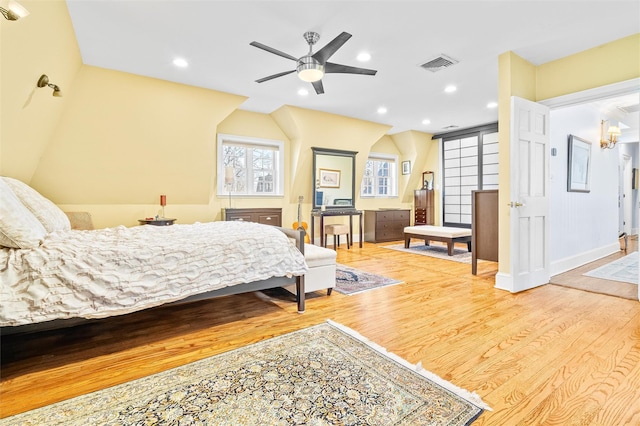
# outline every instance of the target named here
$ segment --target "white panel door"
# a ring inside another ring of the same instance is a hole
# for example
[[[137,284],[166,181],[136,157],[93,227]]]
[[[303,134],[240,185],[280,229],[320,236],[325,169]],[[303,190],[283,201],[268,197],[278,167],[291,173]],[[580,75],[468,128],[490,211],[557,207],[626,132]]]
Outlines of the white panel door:
[[[510,162],[511,191],[510,214],[511,252],[511,286],[510,291],[515,292],[526,290],[550,282],[549,233],[549,196],[548,192],[549,178],[549,108],[540,104],[513,96],[511,101]]]

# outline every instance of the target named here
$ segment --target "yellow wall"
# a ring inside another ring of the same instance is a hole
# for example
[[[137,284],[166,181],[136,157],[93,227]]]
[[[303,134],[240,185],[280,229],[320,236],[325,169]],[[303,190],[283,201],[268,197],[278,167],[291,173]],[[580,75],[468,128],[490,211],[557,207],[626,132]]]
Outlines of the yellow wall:
[[[296,219],[298,195],[311,199],[311,146],[343,148],[347,146],[358,153],[358,180],[370,148],[389,130],[389,126],[325,113],[285,106],[269,115],[238,110],[245,97],[89,66],[83,65],[65,2],[58,0],[44,2],[24,0],[23,4],[32,12],[27,19],[2,25],[1,79],[2,107],[2,140],[0,146],[0,174],[24,180],[66,210],[85,210],[91,212],[96,226],[136,225],[138,218],[153,216],[159,212],[159,194],[167,194],[166,216],[178,218],[179,223],[220,219],[220,209],[229,206],[226,194],[216,194],[216,135],[222,133],[283,140],[285,144],[285,197],[275,199],[233,198],[233,207],[282,206],[284,225]],[[36,89],[36,80],[44,71],[63,89],[64,98],[52,98],[50,89]]]
[[[499,238],[499,272],[508,275],[510,271],[510,208],[506,205],[510,201],[509,192],[510,161],[509,157],[510,137],[509,133],[511,109],[510,104],[511,96],[516,96],[534,101],[539,101],[624,81],[640,77],[640,33],[541,65],[537,67],[511,52],[507,52],[499,56],[499,138],[500,154]]]
[[[414,189],[421,187],[421,173],[426,170],[438,170],[439,161],[437,144],[429,134],[413,131],[386,136],[390,126],[285,105],[271,114],[250,113],[240,110],[244,97],[83,65],[65,1],[59,0],[43,1],[21,0],[31,13],[27,19],[0,24],[0,35],[2,40],[0,84],[2,123],[0,134],[0,173],[26,181],[67,210],[89,210],[98,226],[136,225],[136,219],[157,214],[159,194],[167,194],[167,216],[178,217],[181,223],[220,219],[220,209],[228,204],[227,198],[216,193],[216,136],[218,132],[284,140],[287,169],[285,195],[278,200],[236,199],[233,207],[282,205],[285,225],[297,218],[297,199],[301,194],[305,199],[304,211],[309,212],[311,193],[311,146],[357,150],[356,182],[360,182],[368,152],[376,151],[399,155],[399,161],[411,161],[412,175],[399,177],[399,198],[376,200],[356,199],[357,208],[412,207]],[[510,52],[499,57],[501,180],[501,197],[508,197],[509,98],[513,95],[538,100],[625,80],[640,76],[640,35],[636,35],[536,67]],[[501,209],[500,271],[508,271],[509,249],[508,210]],[[49,88],[38,89],[35,82],[43,72],[64,91],[64,98],[53,98]],[[436,197],[439,211],[440,193]]]
[[[48,145],[51,137],[69,100],[68,95],[73,92],[73,82],[82,65],[80,54],[66,4],[61,1],[47,1],[21,0],[21,4],[29,10],[30,14],[27,18],[13,22],[2,19],[0,30],[1,49],[0,54],[0,111],[2,120],[0,128],[0,174],[14,177],[26,182],[30,181],[37,167],[39,159]],[[66,97],[52,97],[52,88],[37,88],[37,81],[42,74],[48,74],[51,83],[58,85]]]
[[[537,83],[536,94],[536,100],[539,101],[610,84],[634,79],[640,77],[640,33],[566,57],[538,66],[536,72]]]

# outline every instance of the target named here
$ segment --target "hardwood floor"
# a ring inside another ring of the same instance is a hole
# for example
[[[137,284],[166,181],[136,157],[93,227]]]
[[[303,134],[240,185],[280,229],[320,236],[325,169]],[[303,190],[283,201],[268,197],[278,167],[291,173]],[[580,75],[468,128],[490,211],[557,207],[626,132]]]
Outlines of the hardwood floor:
[[[418,364],[463,388],[477,392],[494,410],[485,412],[473,425],[640,425],[640,302],[551,285],[512,295],[492,287],[497,265],[491,262],[479,262],[477,276],[472,275],[470,265],[389,250],[367,242],[363,248],[338,249],[338,262],[405,281],[405,283],[350,296],[335,292],[328,297],[321,291],[308,298],[306,314],[299,315],[292,301],[253,293],[179,306],[159,308],[65,330],[27,336],[3,336],[2,345],[0,416],[6,416],[134,379],[330,319],[346,325],[407,360]]]
[[[627,298],[633,300],[638,300],[638,286],[634,284],[591,277],[583,275],[585,273],[614,261],[627,255],[638,251],[638,237],[635,235],[629,237],[626,251],[620,251],[605,257],[558,275],[552,276],[550,282],[556,284],[593,292]]]

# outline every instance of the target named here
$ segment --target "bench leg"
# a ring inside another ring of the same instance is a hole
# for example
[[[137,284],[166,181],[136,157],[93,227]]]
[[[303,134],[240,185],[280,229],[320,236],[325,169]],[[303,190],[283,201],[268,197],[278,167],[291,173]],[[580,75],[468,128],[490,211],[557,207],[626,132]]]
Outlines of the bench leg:
[[[468,252],[471,252],[472,250],[471,245],[471,241],[467,241],[467,244]]]
[[[328,288],[327,291],[327,295],[330,296],[332,292],[332,288]]]
[[[425,246],[430,246],[430,240],[426,239],[425,240]]]
[[[454,245],[453,241],[448,241],[447,244],[448,256],[453,256],[454,246]]]
[[[405,242],[404,246],[405,248],[409,248],[410,246],[410,242],[411,238],[409,237],[405,237]]]

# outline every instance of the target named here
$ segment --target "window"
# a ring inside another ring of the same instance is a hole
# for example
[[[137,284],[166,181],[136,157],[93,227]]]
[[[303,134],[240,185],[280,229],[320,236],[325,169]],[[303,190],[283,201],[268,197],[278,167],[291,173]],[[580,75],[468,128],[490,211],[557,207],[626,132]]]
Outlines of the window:
[[[259,196],[283,195],[284,169],[284,143],[280,141],[219,134],[218,139],[218,194],[229,194]]]
[[[397,156],[381,154],[371,153],[367,160],[361,185],[360,195],[363,197],[393,197],[397,196]]]
[[[474,129],[470,129],[440,136],[443,140],[442,146],[443,164],[443,196],[444,226],[470,227],[471,222],[471,194],[472,190],[497,189],[498,185],[498,140],[497,125],[487,125]]]

